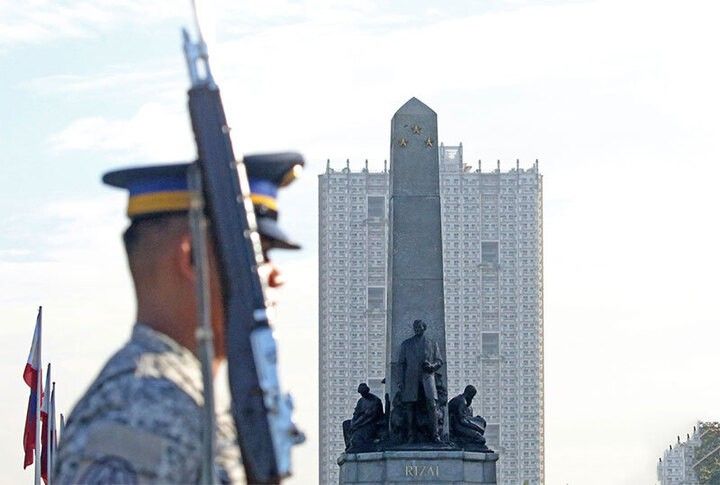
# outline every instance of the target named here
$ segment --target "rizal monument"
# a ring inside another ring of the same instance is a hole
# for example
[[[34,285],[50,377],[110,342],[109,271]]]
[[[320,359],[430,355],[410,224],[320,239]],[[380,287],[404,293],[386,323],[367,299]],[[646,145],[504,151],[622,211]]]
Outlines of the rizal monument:
[[[391,124],[390,178],[387,295],[387,327],[385,393],[381,398],[372,394],[364,382],[358,388],[360,396],[352,417],[343,423],[346,451],[338,459],[341,485],[421,482],[439,484],[495,484],[498,454],[487,448],[484,436],[486,422],[481,416],[474,416],[471,404],[476,392],[472,385],[466,386],[462,394],[452,397],[448,396],[446,363],[441,210],[439,183],[439,160],[436,113],[416,98],[412,98],[394,114]]]

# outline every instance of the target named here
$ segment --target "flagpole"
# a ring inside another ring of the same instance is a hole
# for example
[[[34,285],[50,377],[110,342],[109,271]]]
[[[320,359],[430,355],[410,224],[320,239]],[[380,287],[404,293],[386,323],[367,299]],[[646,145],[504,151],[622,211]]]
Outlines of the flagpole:
[[[41,411],[42,389],[42,355],[41,351],[42,345],[42,306],[39,306],[37,321],[38,327],[38,362],[39,360],[38,376],[36,384],[36,411],[35,420],[36,418],[35,428],[35,485],[41,485],[41,454],[40,450],[41,440],[41,422],[40,415]]]

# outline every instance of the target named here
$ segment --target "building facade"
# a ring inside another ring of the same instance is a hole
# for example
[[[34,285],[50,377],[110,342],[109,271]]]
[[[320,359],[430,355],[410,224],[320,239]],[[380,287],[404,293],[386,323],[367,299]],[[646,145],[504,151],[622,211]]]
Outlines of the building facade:
[[[543,301],[542,244],[542,178],[535,163],[530,169],[484,171],[464,164],[461,146],[440,147],[440,179],[443,243],[447,359],[446,372],[450,396],[460,393],[466,384],[474,384],[479,390],[473,409],[488,420],[486,435],[490,446],[501,453],[497,474],[499,484],[538,484],[544,481]],[[385,331],[385,277],[387,262],[387,222],[388,172],[371,173],[366,169],[353,173],[348,166],[337,172],[329,167],[319,178],[320,346],[320,483],[337,484],[337,458],[344,449],[341,422],[350,417],[358,396],[354,391],[360,382],[367,382],[375,394],[384,397]]]
[[[342,421],[351,417],[358,396],[356,390],[359,383],[366,382],[374,393],[382,398],[384,393],[382,383],[385,370],[385,343],[386,311],[385,307],[387,252],[387,199],[389,178],[387,172],[369,173],[367,169],[352,173],[348,166],[339,171],[331,170],[329,163],[326,173],[319,176],[319,364],[320,484],[337,484],[339,468],[336,461],[343,449]]]
[[[697,444],[694,434],[692,439],[688,436],[687,441],[681,443],[678,436],[678,441],[675,446],[671,445],[664,453],[663,457],[659,459],[657,467],[658,480],[661,485],[695,485],[700,484],[692,467],[694,460],[694,449]]]

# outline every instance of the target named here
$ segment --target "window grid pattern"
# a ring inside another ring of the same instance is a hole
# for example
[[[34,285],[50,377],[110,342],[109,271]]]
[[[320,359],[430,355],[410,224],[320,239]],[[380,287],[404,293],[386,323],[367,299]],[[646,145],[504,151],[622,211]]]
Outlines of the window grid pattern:
[[[448,389],[452,397],[470,383],[479,389],[472,408],[487,419],[503,457],[498,463],[498,484],[544,483],[543,294],[542,251],[542,177],[536,168],[481,172],[464,165],[461,147],[440,146],[440,179],[443,243]],[[386,313],[375,306],[378,288],[386,289],[388,174],[329,170],[319,177],[320,229],[320,399],[324,404],[320,411],[320,483],[337,484],[338,476],[337,458],[344,448],[340,423],[351,415],[357,396],[355,389],[359,382],[370,382],[374,393],[382,397],[385,393],[378,383],[384,376]],[[385,212],[377,214],[381,202]]]
[[[385,329],[385,300],[386,286],[385,277],[387,236],[386,197],[388,189],[387,173],[352,172],[344,170],[339,172],[329,172],[319,177],[319,265],[320,295],[319,300],[320,334],[320,410],[320,483],[334,484],[338,483],[338,467],[336,460],[344,448],[342,433],[342,421],[351,417],[358,395],[355,390],[360,382],[367,382],[375,394],[383,396],[381,381],[384,375]]]

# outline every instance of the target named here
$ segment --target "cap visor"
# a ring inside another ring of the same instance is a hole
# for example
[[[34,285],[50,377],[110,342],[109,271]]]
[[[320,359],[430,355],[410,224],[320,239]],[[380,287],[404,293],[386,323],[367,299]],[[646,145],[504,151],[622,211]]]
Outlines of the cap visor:
[[[301,249],[300,245],[290,239],[280,228],[276,221],[272,219],[264,217],[259,217],[257,220],[259,234],[269,240],[272,248],[287,249],[292,249],[294,250]]]

